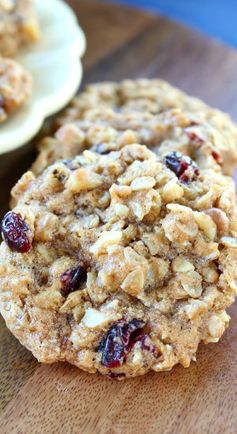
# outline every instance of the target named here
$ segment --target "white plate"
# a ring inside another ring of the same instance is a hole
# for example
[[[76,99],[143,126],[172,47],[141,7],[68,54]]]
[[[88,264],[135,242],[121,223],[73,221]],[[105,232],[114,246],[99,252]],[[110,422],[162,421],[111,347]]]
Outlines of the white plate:
[[[21,109],[9,118],[7,122],[0,125],[0,154],[8,152],[21,146],[33,138],[40,129],[45,118],[53,114],[64,107],[75,94],[80,84],[82,77],[82,67],[80,59],[84,52],[86,44],[84,34],[78,24],[74,12],[62,0],[35,0],[41,29],[41,36],[39,42],[26,50],[21,52],[16,59],[33,75],[33,90],[32,95],[27,104]]]

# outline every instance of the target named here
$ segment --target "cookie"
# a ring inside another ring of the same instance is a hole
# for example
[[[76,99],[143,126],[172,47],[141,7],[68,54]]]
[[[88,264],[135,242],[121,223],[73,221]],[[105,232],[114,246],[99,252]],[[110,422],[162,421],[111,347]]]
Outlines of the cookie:
[[[13,60],[5,58],[0,58],[0,123],[5,121],[11,113],[15,111],[25,104],[31,93],[32,87],[32,80],[31,76],[20,64]]]
[[[58,118],[56,123],[57,127],[75,120],[84,119],[88,117],[93,119],[93,111],[96,110],[95,118],[98,118],[99,113],[103,115],[103,111],[108,108],[117,112],[129,114],[136,112],[158,114],[174,108],[178,108],[187,113],[197,114],[222,134],[224,143],[223,148],[225,164],[224,162],[224,172],[230,174],[233,170],[233,168],[237,161],[237,129],[228,115],[216,109],[210,107],[200,100],[194,97],[188,95],[164,81],[156,79],[152,80],[144,79],[138,79],[136,80],[125,80],[119,83],[106,82],[94,84],[87,87],[85,91],[75,98],[66,110]]]
[[[49,363],[66,361],[92,373],[97,371],[112,378],[120,379],[142,375],[150,370],[157,371],[169,370],[178,363],[187,368],[195,359],[199,343],[218,342],[228,325],[230,319],[225,309],[233,303],[237,289],[237,228],[234,181],[218,172],[200,169],[189,157],[173,151],[161,158],[144,146],[132,144],[104,155],[87,150],[75,158],[56,162],[36,178],[31,172],[26,173],[14,189],[18,199],[17,207],[5,216],[2,223],[3,241],[0,248],[0,310],[9,329],[34,355],[40,362]]]
[[[7,56],[13,56],[17,53],[19,49],[37,40],[39,36],[39,29],[34,4],[32,0],[0,0],[0,55]]]
[[[125,113],[119,113],[109,108],[102,109],[95,107],[89,111],[81,119],[65,125],[58,130],[54,137],[49,137],[41,141],[38,147],[39,155],[33,166],[33,171],[37,174],[41,173],[48,165],[59,159],[73,157],[85,149],[91,149],[102,154],[113,150],[117,150],[128,144],[135,143],[140,143],[149,147],[154,152],[161,157],[174,150],[189,156],[202,168],[211,168],[216,171],[223,171],[228,173],[233,170],[237,155],[235,141],[231,142],[218,130],[207,122],[201,113],[195,113],[185,112],[180,109],[171,109],[157,115],[139,112]]]

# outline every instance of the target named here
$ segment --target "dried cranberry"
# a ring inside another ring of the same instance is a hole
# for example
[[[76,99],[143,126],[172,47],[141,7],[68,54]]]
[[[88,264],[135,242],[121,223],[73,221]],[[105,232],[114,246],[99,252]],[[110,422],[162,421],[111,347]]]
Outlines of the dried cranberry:
[[[140,342],[142,350],[144,350],[153,353],[154,356],[157,357],[157,350],[155,346],[153,345],[152,344],[149,338],[149,335],[145,333],[144,329],[138,329],[133,335],[133,341],[132,345],[133,347],[136,342]]]
[[[81,265],[76,268],[67,270],[61,275],[60,279],[62,286],[61,291],[64,296],[66,296],[70,293],[75,291],[79,289],[82,284],[86,281],[87,277],[87,270]]]
[[[20,253],[25,253],[29,251],[31,247],[31,244],[26,234],[29,229],[27,225],[20,215],[13,212],[8,212],[4,217],[2,221],[1,227],[2,233],[3,238],[7,244],[11,249]]]
[[[156,347],[149,342],[149,336],[147,334],[143,334],[143,336],[139,339],[141,343],[141,347],[143,351],[144,350],[150,352],[156,357],[158,356]]]
[[[183,155],[179,152],[174,151],[169,154],[165,156],[165,163],[168,168],[174,172],[181,182],[183,182],[187,183],[194,180],[199,174],[199,169],[198,167],[190,157]]]
[[[200,146],[203,144],[204,144],[204,140],[199,136],[198,135],[196,132],[192,131],[187,131],[187,134],[190,140]]]
[[[223,162],[221,155],[217,152],[216,151],[212,151],[212,156],[217,163],[218,164],[221,166]]]
[[[117,367],[122,365],[125,360],[127,355],[137,341],[137,337],[143,327],[144,327],[145,323],[140,320],[134,319],[126,323],[119,321],[111,326],[105,337],[101,342],[99,346],[98,351],[102,351],[102,357],[101,364],[109,368]]]

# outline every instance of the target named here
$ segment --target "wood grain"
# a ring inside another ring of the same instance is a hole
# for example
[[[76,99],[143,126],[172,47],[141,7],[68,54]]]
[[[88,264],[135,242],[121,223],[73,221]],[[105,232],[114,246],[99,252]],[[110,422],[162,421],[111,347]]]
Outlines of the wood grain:
[[[84,373],[66,364],[47,366],[39,365],[27,350],[23,348],[7,330],[2,319],[0,323],[0,434],[29,433],[123,434],[144,433],[171,434],[236,433],[237,415],[236,393],[237,389],[236,365],[237,361],[237,311],[234,305],[230,310],[232,317],[231,326],[219,345],[201,346],[198,355],[198,363],[193,365],[187,370],[177,366],[171,373],[150,374],[145,377],[120,383]],[[120,6],[108,5],[101,2],[70,0],[86,33],[88,41],[88,48],[84,61],[85,72],[84,83],[102,80],[117,80],[129,77],[161,77],[189,92],[229,112],[237,121],[237,53],[231,49],[179,25],[159,17],[152,16]],[[0,211],[4,212],[7,207],[9,192],[16,179],[23,173],[33,160],[35,152],[31,144],[18,152],[0,158]]]

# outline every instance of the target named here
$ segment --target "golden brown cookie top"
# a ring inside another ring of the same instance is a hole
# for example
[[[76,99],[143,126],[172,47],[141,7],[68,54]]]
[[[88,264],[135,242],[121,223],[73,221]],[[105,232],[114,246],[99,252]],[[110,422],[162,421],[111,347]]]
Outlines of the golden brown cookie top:
[[[237,227],[234,184],[232,180],[219,173],[199,168],[189,157],[173,151],[160,158],[144,146],[133,144],[124,147],[120,150],[103,155],[86,150],[80,156],[53,164],[36,179],[29,171],[16,186],[17,207],[5,216],[2,226],[4,240],[0,249],[0,309],[10,329],[39,360],[45,362],[65,360],[91,372],[98,370],[103,374],[122,377],[141,375],[151,369],[156,371],[169,369],[178,362],[187,367],[195,357],[199,342],[217,342],[228,325],[229,318],[224,309],[234,301],[236,291]]]

